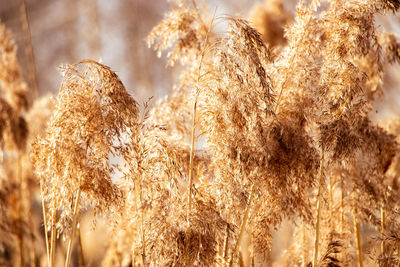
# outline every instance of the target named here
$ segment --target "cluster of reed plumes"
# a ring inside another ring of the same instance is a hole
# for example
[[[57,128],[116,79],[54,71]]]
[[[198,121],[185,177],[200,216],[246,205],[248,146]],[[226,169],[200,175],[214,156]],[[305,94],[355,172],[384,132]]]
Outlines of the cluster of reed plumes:
[[[58,95],[53,102],[48,96],[36,100],[22,79],[16,57],[16,47],[4,26],[0,24],[0,140],[2,156],[0,178],[0,265],[11,266],[68,266],[78,257],[80,266],[85,264],[79,220],[88,209],[107,219],[108,239],[106,254],[100,257],[104,266],[271,266],[275,264],[281,266],[400,266],[399,182],[400,166],[400,119],[378,120],[370,117],[377,100],[391,89],[386,84],[400,60],[400,41],[396,35],[385,31],[376,21],[396,12],[400,7],[398,0],[315,0],[308,3],[298,2],[295,14],[291,14],[279,0],[272,0],[252,11],[253,24],[243,19],[230,16],[217,17],[194,2],[177,2],[161,23],[154,27],[147,40],[159,53],[166,52],[170,65],[182,64],[180,82],[169,96],[153,105],[148,100],[141,105],[129,94],[115,72],[99,62],[87,60],[61,67],[63,79]],[[274,234],[284,222],[291,222],[294,237],[290,245],[279,251],[280,259],[271,253],[281,241]],[[32,205],[42,205],[41,211],[35,213]],[[42,224],[34,226],[31,222],[36,216]],[[63,257],[56,256],[61,249]]]

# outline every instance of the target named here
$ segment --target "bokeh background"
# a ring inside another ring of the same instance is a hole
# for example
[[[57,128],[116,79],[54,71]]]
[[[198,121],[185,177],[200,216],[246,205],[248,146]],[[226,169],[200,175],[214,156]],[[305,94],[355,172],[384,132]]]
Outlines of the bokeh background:
[[[138,99],[144,100],[152,95],[156,99],[168,94],[172,87],[174,79],[174,68],[165,68],[166,62],[165,58],[158,58],[155,52],[146,45],[145,38],[153,27],[159,23],[170,6],[170,2],[162,0],[25,0],[29,22],[39,94],[43,94],[47,92],[57,92],[61,79],[57,69],[59,65],[73,63],[83,58],[101,59],[103,63],[111,67],[120,77],[129,91]],[[24,48],[25,44],[23,26],[21,22],[21,6],[22,0],[0,0],[0,19],[12,32],[17,43],[19,60],[22,67],[25,80],[29,80],[27,76],[27,58]],[[226,0],[222,1],[208,1],[201,3],[212,8],[217,7],[217,12],[221,14],[233,14],[246,17],[256,0]]]
[[[24,0],[0,0],[0,19],[12,32],[17,44],[19,61],[26,81],[32,83],[27,75],[29,64],[27,57],[21,9],[21,5],[25,2],[29,24],[39,96],[49,92],[57,93],[62,76],[58,72],[58,66],[73,63],[85,58],[98,59],[116,71],[130,93],[140,102],[145,101],[152,96],[156,99],[161,98],[169,93],[177,79],[177,68],[166,68],[166,57],[158,58],[153,50],[148,48],[145,39],[152,27],[159,23],[172,4],[166,0]],[[266,1],[260,0],[202,0],[197,3],[206,6],[212,10],[216,9],[216,15],[229,14],[244,17],[249,17],[255,5]],[[386,91],[381,100],[385,105],[377,103],[376,108],[379,114],[374,116],[385,117],[400,114],[400,96],[398,88],[399,79],[386,81],[388,89],[396,89]],[[394,15],[377,20],[387,31],[400,33],[400,19]],[[296,0],[284,0],[285,9],[291,12],[295,12]]]

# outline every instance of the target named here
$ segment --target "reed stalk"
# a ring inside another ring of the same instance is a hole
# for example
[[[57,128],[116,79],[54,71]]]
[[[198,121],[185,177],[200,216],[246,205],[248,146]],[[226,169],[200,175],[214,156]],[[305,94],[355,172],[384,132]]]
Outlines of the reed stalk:
[[[142,256],[143,266],[146,266],[146,255],[145,251],[146,245],[145,241],[144,224],[144,211],[142,206],[141,211],[141,219],[140,223],[141,231],[142,249]],[[140,188],[140,197],[141,205],[143,205],[143,191],[141,186]]]
[[[196,121],[197,105],[199,94],[199,88],[200,80],[202,76],[201,72],[204,58],[205,54],[205,49],[202,49],[200,57],[200,62],[197,71],[197,82],[194,102],[193,107],[193,118],[192,122],[191,143],[190,155],[189,168],[189,173],[188,204],[186,218],[189,225],[191,221],[189,221],[192,203],[192,196],[193,176],[193,172],[195,141],[195,133]],[[206,37],[204,41],[204,47],[207,47],[209,39],[208,31]],[[195,9],[199,10],[198,9],[196,1],[192,0],[192,3]],[[211,28],[213,22],[215,17],[215,9],[213,18],[210,23],[209,28]],[[198,16],[199,19],[202,25],[206,25],[202,20],[201,16]]]
[[[341,191],[340,208],[340,230],[343,235],[344,227],[344,183],[342,175],[341,178]]]
[[[354,206],[353,211],[353,215],[354,229],[356,241],[357,255],[358,263],[358,267],[363,267],[363,259],[361,242],[359,226],[359,222],[358,222],[356,209]]]
[[[400,247],[398,247],[397,252],[398,261],[398,265],[396,266],[400,267]]]
[[[31,38],[31,34],[28,16],[26,2],[25,4],[25,0],[20,0],[20,17],[24,35],[25,49],[25,54],[27,58],[28,64],[28,69],[29,81],[32,88],[34,100],[38,97],[38,88],[36,74],[35,64],[35,60],[32,43]]]
[[[245,267],[244,258],[243,259],[243,254],[240,250],[239,253],[239,267]]]
[[[46,252],[48,264],[50,267],[50,256],[49,241],[47,227],[48,226],[47,221],[47,215],[45,203],[43,191],[43,184],[44,183],[40,182],[40,188],[42,205],[42,209],[43,219],[44,229],[46,248]]]
[[[21,155],[19,152],[17,162],[17,176],[19,183],[19,189],[18,210],[19,221],[18,234],[18,240],[20,256],[20,266],[23,267],[25,266],[25,258],[24,251],[25,249],[24,238],[22,218],[24,217],[23,210],[23,197],[24,183],[22,175],[22,168]]]
[[[303,251],[302,249],[303,255],[302,254],[303,260],[303,267],[306,267],[307,265],[307,250],[305,249],[306,243],[306,226],[304,221],[302,224],[302,235]]]
[[[196,117],[197,105],[198,96],[198,92],[196,90],[196,94],[193,107],[193,120],[192,124],[191,143],[190,157],[189,168],[189,173],[188,198],[187,213],[186,217],[188,224],[189,222],[190,215],[192,203],[192,194],[193,172],[194,156],[195,136]]]
[[[324,162],[324,151],[323,147],[321,152],[320,171],[320,176],[318,189],[317,210],[317,219],[315,231],[314,252],[313,262],[313,266],[317,266],[318,261],[319,247],[320,226],[321,214],[322,191],[323,168]]]
[[[227,222],[226,229],[226,234],[224,242],[224,248],[222,257],[223,257],[226,261],[228,256],[229,242],[229,225]]]
[[[239,236],[237,241],[235,247],[234,251],[232,253],[232,257],[231,257],[229,266],[232,267],[233,265],[234,257],[239,251],[240,245],[243,238],[247,223],[249,216],[252,203],[253,196],[254,192],[254,183],[251,187],[250,194],[247,204],[245,212],[241,226]]]
[[[334,209],[333,191],[333,186],[334,186],[333,182],[333,178],[331,174],[329,177],[329,205],[330,223],[330,227],[333,231],[334,229],[334,217],[333,219],[334,213],[333,215]]]
[[[52,212],[52,217],[51,238],[50,257],[50,267],[54,267],[55,265],[55,259],[56,241],[56,234],[57,236],[56,229],[56,220],[57,214],[55,208]]]
[[[143,192],[142,187],[139,183],[139,181],[136,181],[135,184],[135,196],[138,195],[139,195],[139,199],[140,203],[135,199],[136,204],[136,208],[139,213],[140,211],[140,237],[142,245],[142,250],[141,254],[142,258],[142,262],[143,266],[146,266],[146,256],[145,249],[146,245],[145,242],[144,223],[144,213],[143,208],[139,205],[142,205],[143,203]]]
[[[380,210],[381,216],[381,231],[382,237],[384,236],[385,232],[385,228],[386,220],[384,207],[383,204]],[[381,254],[384,254],[385,252],[385,246],[384,241],[382,238],[381,245]]]
[[[72,226],[72,231],[69,242],[67,252],[65,267],[69,267],[71,258],[73,242],[73,239],[76,232],[78,217],[79,212],[78,207],[79,209],[79,204],[81,192],[80,188],[79,187],[77,194],[74,205],[73,219]]]

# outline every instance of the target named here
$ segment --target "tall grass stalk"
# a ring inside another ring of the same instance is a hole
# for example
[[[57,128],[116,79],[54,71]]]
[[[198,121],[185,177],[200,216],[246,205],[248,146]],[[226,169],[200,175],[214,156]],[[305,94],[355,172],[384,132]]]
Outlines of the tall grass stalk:
[[[251,208],[253,198],[254,190],[254,185],[253,183],[250,190],[250,194],[248,199],[246,208],[244,216],[242,222],[239,234],[238,239],[235,246],[234,250],[231,257],[229,266],[232,267],[233,265],[234,260],[235,256],[239,251],[240,246],[244,235]]]
[[[340,204],[340,230],[342,234],[344,230],[344,197],[344,183],[342,175],[340,179],[341,187]]]
[[[18,208],[19,225],[18,228],[18,238],[20,257],[20,266],[23,267],[25,266],[25,256],[24,251],[25,253],[24,234],[22,220],[24,216],[23,211],[23,197],[24,183],[22,173],[22,168],[21,153],[18,153],[17,166],[17,177],[19,186],[18,191],[19,189]]]
[[[306,245],[307,240],[306,239],[306,226],[304,221],[302,224],[302,246],[305,247]],[[307,267],[307,250],[305,248],[302,250],[303,254],[302,252],[303,263],[303,267]]]
[[[51,225],[51,238],[50,257],[50,267],[54,267],[55,265],[55,260],[56,242],[57,235],[56,222],[57,214],[55,208],[52,212]]]
[[[333,219],[334,214],[334,210],[333,189],[334,185],[333,180],[333,178],[331,174],[329,177],[329,211],[330,221],[330,225],[329,225],[332,230],[334,229],[334,217]]]
[[[191,140],[190,159],[189,164],[189,176],[188,201],[187,214],[186,218],[189,225],[190,223],[190,215],[192,203],[192,197],[193,175],[194,153],[195,147],[196,119],[198,96],[199,98],[199,88],[200,80],[202,76],[201,72],[204,58],[206,50],[202,49],[201,51],[199,65],[197,71],[197,82],[196,86],[195,97],[193,107],[192,125]],[[204,47],[207,47],[209,39],[209,32],[207,31],[204,42]],[[213,17],[208,28],[211,29],[213,22],[215,17],[216,9],[215,9]],[[192,0],[191,2],[196,10],[198,10],[197,6],[196,1]],[[203,26],[205,24],[199,15],[198,18]]]
[[[357,255],[358,263],[358,267],[363,267],[363,259],[361,241],[359,226],[359,223],[357,218],[357,214],[356,207],[353,207],[353,217],[354,227],[354,231],[356,242]]]
[[[41,180],[40,182],[40,189],[42,206],[42,210],[44,229],[45,238],[46,252],[48,265],[50,266],[50,257],[49,240],[47,228],[48,224],[47,223],[47,215],[46,206],[43,193],[43,184]]]
[[[385,228],[386,220],[384,206],[382,205],[380,212],[381,210],[381,231],[382,237],[384,236],[385,232]],[[381,254],[383,254],[384,256],[385,250],[385,244],[383,239],[382,238],[381,245]]]
[[[142,186],[140,183],[140,181],[136,181],[135,186],[135,196],[137,195],[139,196],[139,200],[138,202],[135,198],[137,212],[140,212],[140,237],[142,248],[141,257],[142,255],[142,262],[143,266],[146,266],[146,255],[145,251],[146,245],[145,239],[144,224],[144,219],[143,200],[143,191]]]
[[[32,88],[33,96],[36,99],[38,96],[38,88],[36,74],[35,64],[35,60],[32,43],[31,38],[31,34],[28,15],[27,10],[27,8],[25,0],[21,0],[20,3],[20,17],[24,35],[25,47],[25,53],[28,61],[29,81]]]
[[[229,246],[229,225],[227,222],[226,228],[226,232],[225,236],[224,245],[223,253],[222,257],[227,261]]]
[[[319,247],[320,228],[321,214],[322,191],[322,184],[323,178],[324,172],[323,174],[324,162],[324,150],[323,147],[321,151],[320,170],[320,176],[318,188],[317,205],[317,220],[315,228],[315,234],[314,249],[313,266],[317,266],[318,261]]]
[[[68,246],[66,258],[65,267],[69,267],[70,263],[73,245],[73,241],[76,231],[78,219],[79,210],[78,210],[81,192],[80,188],[79,187],[77,194],[74,205],[73,219],[72,226],[72,230]]]
[[[193,120],[192,124],[191,143],[190,155],[189,168],[189,173],[188,198],[187,213],[186,218],[188,223],[190,223],[190,215],[192,203],[192,196],[193,176],[193,170],[194,156],[195,144],[195,140],[196,114],[197,108],[198,94],[198,90],[196,90],[196,94],[193,106]]]

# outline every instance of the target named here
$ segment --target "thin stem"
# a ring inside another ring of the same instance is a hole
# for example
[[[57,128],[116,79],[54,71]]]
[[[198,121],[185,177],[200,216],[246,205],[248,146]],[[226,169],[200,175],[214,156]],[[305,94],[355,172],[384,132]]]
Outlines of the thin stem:
[[[320,222],[321,204],[321,198],[322,197],[318,196],[317,209],[317,220],[315,232],[314,251],[313,266],[317,266],[319,249],[319,244],[320,226]],[[318,195],[320,195],[319,193]]]
[[[19,252],[20,260],[20,266],[23,267],[25,266],[24,248],[24,244],[23,235],[21,233],[21,229],[19,229],[18,238],[19,251],[20,253]]]
[[[55,207],[54,210],[52,212],[52,221],[51,234],[51,238],[50,257],[50,267],[54,267],[55,265],[55,259],[56,241],[56,219],[57,215]]]
[[[192,124],[191,145],[190,155],[189,170],[189,176],[188,201],[186,218],[189,225],[191,220],[189,220],[190,216],[192,201],[192,196],[193,174],[194,154],[195,136],[196,116],[198,96],[199,96],[199,87],[201,76],[202,78],[201,72],[204,58],[205,54],[205,50],[207,47],[209,39],[209,33],[208,30],[204,42],[204,47],[201,53],[197,76],[197,85],[195,94],[195,98],[193,108],[193,120]],[[211,29],[215,16],[216,11],[215,9],[213,18],[210,23],[209,28]],[[192,0],[192,3],[195,9],[199,10],[196,4],[196,1]],[[199,14],[199,19],[205,27],[205,24]]]
[[[344,231],[344,180],[342,176],[341,177],[341,194],[340,207],[341,205],[340,214],[340,230],[342,234]]]
[[[239,253],[239,267],[244,267],[245,266],[243,256],[243,254],[240,250]]]
[[[143,206],[141,209],[141,230],[142,248],[142,256],[143,266],[146,266],[146,258],[145,251],[146,245],[145,241],[144,224],[144,215]],[[140,197],[141,205],[143,205],[143,194],[142,187],[140,187]]]
[[[229,243],[229,225],[227,222],[226,229],[226,236],[224,244],[224,249],[222,257],[226,260],[227,260],[228,253]]]
[[[324,155],[324,151],[323,147],[321,152],[320,171],[320,177],[318,191],[317,210],[317,219],[315,233],[314,251],[313,266],[317,266],[318,258],[319,246],[320,226],[321,209],[322,195],[322,185],[323,175]]]
[[[254,183],[251,187],[250,195],[248,200],[246,210],[243,219],[239,235],[238,239],[236,243],[234,251],[232,253],[232,257],[231,257],[229,266],[232,267],[233,265],[234,256],[238,253],[240,246],[241,242],[243,238],[246,227],[246,226],[250,212],[251,207],[252,203],[253,196],[254,190]]]
[[[191,144],[190,156],[189,171],[189,179],[188,198],[187,213],[186,217],[188,224],[191,210],[192,200],[192,193],[193,173],[194,152],[195,138],[195,134],[196,116],[197,104],[198,96],[198,92],[196,92],[196,95],[193,108],[193,121],[192,125]]]
[[[354,206],[353,210],[353,214],[354,230],[355,234],[357,251],[358,263],[358,267],[363,267],[362,255],[362,251],[360,235],[359,224],[357,218],[356,208]]]
[[[381,231],[382,237],[384,236],[385,232],[385,226],[386,222],[384,206],[382,205],[380,212],[381,210]],[[385,252],[384,240],[382,238],[381,245],[381,254],[384,254]]]
[[[335,226],[334,221],[335,221],[333,217],[335,215],[333,214],[334,208],[333,191],[333,186],[334,186],[333,182],[333,178],[331,174],[329,177],[329,203],[330,221],[330,226],[331,230],[335,230]]]
[[[357,217],[357,210],[356,201],[353,197],[352,200],[352,206],[353,220],[354,232],[356,241],[356,245],[358,262],[358,267],[363,267],[363,260],[362,249],[360,233],[359,227],[359,223]],[[357,177],[354,160],[353,160],[350,165],[351,169],[351,173],[352,177]],[[353,192],[355,189],[355,185],[353,182]]]
[[[46,245],[46,249],[48,264],[50,267],[50,256],[49,245],[49,241],[47,229],[47,215],[45,203],[43,191],[43,184],[44,183],[40,182],[40,188],[42,205],[43,221],[44,225],[45,241]]]
[[[25,52],[28,62],[28,69],[29,81],[31,86],[33,90],[33,97],[36,98],[38,97],[38,89],[37,82],[35,65],[35,61],[32,44],[31,39],[31,34],[29,22],[25,0],[20,0],[20,17],[23,30],[24,34],[25,48]]]
[[[30,223],[28,227],[29,231],[29,235],[30,241],[28,247],[29,254],[28,257],[29,261],[29,265],[30,267],[34,267],[37,266],[37,254],[35,250],[35,237],[34,233],[35,225],[31,223]],[[27,214],[25,214],[23,215],[29,217],[27,218],[32,218],[32,210],[30,205],[27,209]],[[24,192],[24,196],[29,199],[30,197],[29,193],[26,189],[26,181],[24,178],[24,187],[25,191]]]
[[[339,227],[340,229],[340,233],[343,234],[344,230],[344,180],[342,175],[340,175],[340,185],[341,189],[340,204],[340,223]],[[339,260],[342,260],[342,256],[343,258],[344,256],[342,252],[340,255],[339,253]]]
[[[67,252],[65,267],[69,267],[71,258],[72,249],[73,239],[76,232],[78,217],[78,210],[81,192],[80,188],[79,187],[74,205],[73,218],[72,227],[72,231],[69,242]]]
[[[302,243],[303,251],[303,266],[306,267],[307,265],[307,261],[308,255],[307,257],[306,240],[306,229],[305,222],[303,222],[302,225],[302,241],[303,245]]]
[[[18,154],[17,165],[17,178],[19,182],[19,199],[17,204],[18,208],[19,223],[18,232],[19,251],[20,253],[20,265],[21,267],[25,266],[25,259],[24,250],[25,252],[24,246],[25,248],[24,239],[24,235],[22,225],[22,218],[24,217],[23,212],[23,197],[24,183],[22,175],[22,170],[21,153]]]
[[[398,267],[400,267],[400,247],[398,247],[397,250],[398,263]]]
[[[142,262],[143,266],[146,266],[146,259],[145,250],[146,246],[145,242],[144,223],[144,211],[142,207],[140,205],[141,205],[143,204],[143,192],[142,187],[139,180],[138,182],[136,179],[135,184],[135,196],[136,208],[139,213],[140,210],[140,237],[142,244],[142,252],[141,254],[142,258]],[[136,195],[139,195],[140,200],[140,204],[139,206],[139,203],[136,198]]]

